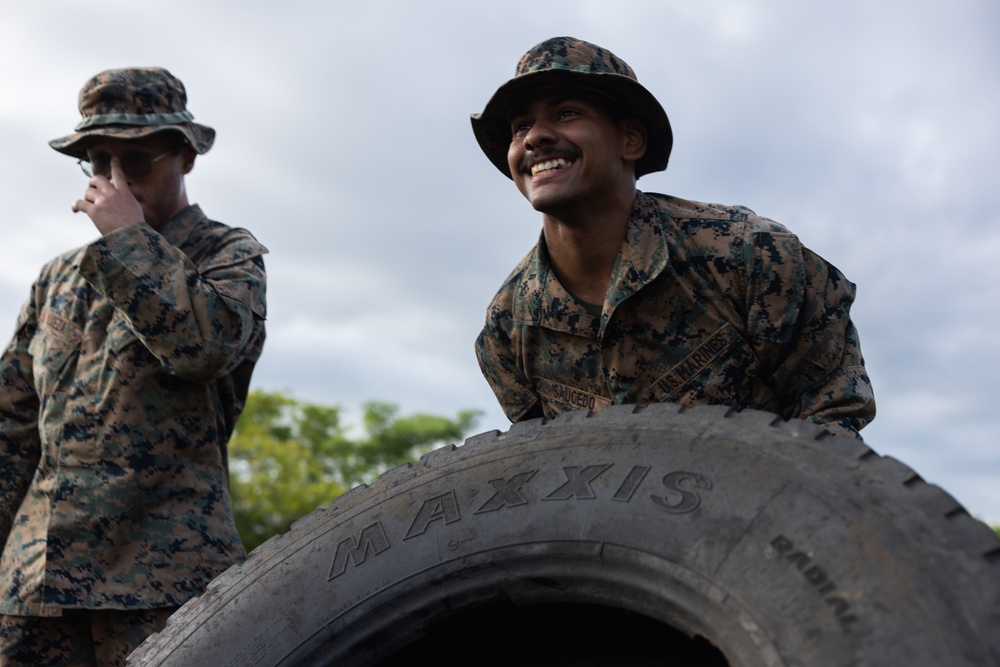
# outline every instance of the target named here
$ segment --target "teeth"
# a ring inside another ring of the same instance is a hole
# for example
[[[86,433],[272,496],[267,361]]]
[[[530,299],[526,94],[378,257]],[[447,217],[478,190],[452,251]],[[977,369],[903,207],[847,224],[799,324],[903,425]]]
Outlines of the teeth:
[[[531,173],[533,176],[546,171],[568,167],[570,163],[562,158],[550,160],[532,165],[531,169]]]

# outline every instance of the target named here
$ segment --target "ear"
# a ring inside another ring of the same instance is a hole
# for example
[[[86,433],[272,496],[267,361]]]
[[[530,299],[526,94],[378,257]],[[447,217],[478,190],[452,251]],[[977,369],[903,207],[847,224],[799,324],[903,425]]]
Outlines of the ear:
[[[182,157],[182,173],[186,175],[193,169],[194,164],[197,154],[191,146],[185,146],[182,150],[181,159]]]
[[[639,118],[628,118],[620,121],[620,127],[622,135],[622,139],[623,157],[627,160],[634,162],[640,159],[645,153],[647,149],[647,130],[645,125]]]

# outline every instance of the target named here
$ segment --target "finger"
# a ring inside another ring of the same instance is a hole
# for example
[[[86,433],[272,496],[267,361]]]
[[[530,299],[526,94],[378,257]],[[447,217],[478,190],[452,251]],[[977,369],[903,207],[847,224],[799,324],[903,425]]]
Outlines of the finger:
[[[77,200],[72,206],[71,208],[74,213],[81,212],[85,212],[85,208],[93,203],[96,198],[97,187],[95,183],[96,177],[91,179],[91,180],[81,199]]]
[[[116,156],[111,158],[111,166],[110,183],[117,189],[126,182],[125,176],[119,160]]]

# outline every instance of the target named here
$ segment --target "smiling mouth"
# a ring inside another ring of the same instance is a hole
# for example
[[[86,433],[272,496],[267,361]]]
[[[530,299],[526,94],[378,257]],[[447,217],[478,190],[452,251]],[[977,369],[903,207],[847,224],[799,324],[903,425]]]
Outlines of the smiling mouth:
[[[551,171],[566,168],[570,166],[572,162],[562,158],[556,158],[543,161],[533,164],[530,168],[530,172],[532,176]]]

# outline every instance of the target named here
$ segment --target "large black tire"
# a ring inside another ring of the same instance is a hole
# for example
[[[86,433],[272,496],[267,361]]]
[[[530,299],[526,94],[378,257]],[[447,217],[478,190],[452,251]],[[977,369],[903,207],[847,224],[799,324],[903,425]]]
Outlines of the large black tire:
[[[488,665],[677,664],[771,666],[868,665],[1000,665],[1000,540],[943,491],[922,481],[912,470],[850,438],[834,437],[806,421],[785,422],[764,412],[654,405],[644,409],[625,406],[516,424],[507,433],[487,432],[384,474],[372,487],[359,487],[296,523],[289,533],[266,543],[175,614],[164,632],[147,640],[129,660],[134,667],[284,665],[471,664]]]

